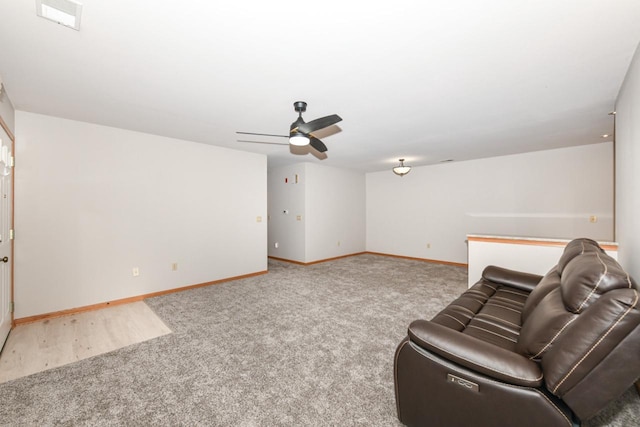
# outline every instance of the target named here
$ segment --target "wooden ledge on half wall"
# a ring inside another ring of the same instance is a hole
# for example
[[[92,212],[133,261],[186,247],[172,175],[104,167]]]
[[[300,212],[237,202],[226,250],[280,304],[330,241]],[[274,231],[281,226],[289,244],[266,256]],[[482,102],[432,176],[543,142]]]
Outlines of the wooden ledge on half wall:
[[[486,235],[469,234],[467,237],[467,241],[505,244],[524,245],[559,247],[564,248],[572,239],[548,238],[532,237],[510,236]],[[598,244],[606,251],[618,251],[618,244],[614,242],[602,241],[598,241]]]
[[[534,237],[483,235],[467,234],[468,287],[472,287],[481,276],[485,266],[494,265],[513,270],[526,272],[543,276],[552,267],[556,264],[566,246],[572,239]],[[614,242],[597,242],[612,258],[617,259],[618,244]]]

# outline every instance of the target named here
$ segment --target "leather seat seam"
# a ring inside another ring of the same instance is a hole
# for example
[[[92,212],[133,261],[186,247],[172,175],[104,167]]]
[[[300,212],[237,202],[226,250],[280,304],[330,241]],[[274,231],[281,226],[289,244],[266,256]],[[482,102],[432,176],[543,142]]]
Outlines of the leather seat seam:
[[[519,333],[517,331],[513,331],[507,327],[499,324],[482,318],[482,316],[478,315],[472,321],[482,322],[483,323],[507,332],[515,335],[519,336]]]
[[[462,326],[466,328],[468,326],[462,322],[454,317],[446,313],[439,313],[450,318],[461,324]]]
[[[468,325],[467,328],[472,328],[480,330],[504,339],[510,341],[517,344],[517,340],[515,339],[504,336],[496,332],[491,331],[474,325]]]
[[[524,303],[516,301],[503,297],[498,296],[495,296],[490,300],[494,301],[496,300],[503,301],[519,306],[524,306]]]
[[[492,306],[501,308],[505,309],[521,314],[521,311],[516,310],[516,309],[499,305],[494,303],[493,305],[491,302],[488,302],[484,305],[487,306]]]
[[[513,290],[511,289],[502,288],[500,291],[503,291],[509,293],[513,293],[511,294],[522,296],[526,298],[530,294],[525,293],[521,293]]]
[[[542,354],[556,339],[564,330],[564,329],[576,319],[577,319],[577,316],[574,316],[565,323],[562,327],[546,345],[536,354],[530,357],[529,359],[532,360],[536,358]]]
[[[522,328],[522,325],[517,324],[512,322],[510,322],[504,319],[484,313],[478,313],[476,317],[487,317],[498,320],[504,323],[507,323],[516,327],[520,329]]]
[[[472,314],[471,318],[477,314],[477,313],[461,305],[455,304],[453,303],[448,306],[449,307],[458,307],[462,309],[467,311]]]
[[[577,313],[581,312],[581,311],[583,307],[592,296],[593,295],[608,272],[608,268],[607,266],[602,260],[597,252],[595,252],[596,256],[602,265],[604,266],[604,270],[600,277],[598,281],[582,303],[578,307],[575,312]]]

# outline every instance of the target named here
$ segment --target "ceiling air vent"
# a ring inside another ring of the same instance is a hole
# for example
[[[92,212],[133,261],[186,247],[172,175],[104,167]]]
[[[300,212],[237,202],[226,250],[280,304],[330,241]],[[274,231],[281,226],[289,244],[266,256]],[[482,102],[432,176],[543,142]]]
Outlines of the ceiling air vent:
[[[82,4],[72,0],[36,0],[36,7],[37,15],[44,18],[73,29],[79,30],[81,13],[82,9]]]

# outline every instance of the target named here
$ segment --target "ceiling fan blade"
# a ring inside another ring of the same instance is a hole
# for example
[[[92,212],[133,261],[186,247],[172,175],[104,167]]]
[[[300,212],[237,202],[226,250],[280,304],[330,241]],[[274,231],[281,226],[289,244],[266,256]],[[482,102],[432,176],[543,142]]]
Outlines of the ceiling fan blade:
[[[325,128],[341,121],[343,119],[336,114],[327,116],[313,120],[309,122],[298,125],[298,131],[307,134],[314,131]]]
[[[328,150],[325,144],[319,139],[315,137],[311,136],[310,139],[310,145],[316,150],[322,153],[327,151]]]
[[[289,143],[278,143],[274,142],[258,141],[241,140],[237,140],[238,142],[247,143],[263,144],[272,145],[289,145]]]
[[[288,138],[291,136],[287,135],[283,135],[269,134],[260,133],[242,132],[238,131],[236,132],[237,134],[250,135],[262,136],[281,137]]]

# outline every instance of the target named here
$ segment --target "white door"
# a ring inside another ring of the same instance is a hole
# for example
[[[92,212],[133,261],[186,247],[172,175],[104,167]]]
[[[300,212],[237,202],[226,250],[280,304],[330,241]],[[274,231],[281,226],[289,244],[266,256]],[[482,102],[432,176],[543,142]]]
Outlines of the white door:
[[[11,328],[12,322],[12,276],[11,272],[12,268],[12,244],[10,235],[12,224],[12,142],[0,127],[0,350],[4,344]]]

